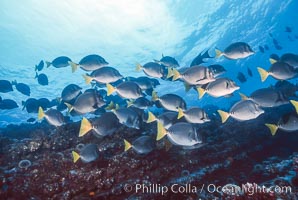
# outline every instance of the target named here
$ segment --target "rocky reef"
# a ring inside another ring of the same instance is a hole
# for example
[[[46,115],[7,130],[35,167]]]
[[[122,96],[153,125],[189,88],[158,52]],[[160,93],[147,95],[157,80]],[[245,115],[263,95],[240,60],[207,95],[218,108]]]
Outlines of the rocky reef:
[[[223,125],[218,119],[200,126],[198,130],[202,133],[205,145],[197,149],[184,149],[174,146],[166,148],[166,139],[157,142],[157,148],[147,155],[138,155],[132,150],[124,152],[123,138],[132,140],[144,132],[151,134],[156,134],[156,124],[150,124],[141,131],[124,127],[120,128],[114,135],[101,138],[96,137],[91,133],[79,139],[78,135],[80,123],[76,122],[70,123],[58,128],[51,126],[44,122],[33,124],[11,125],[0,130],[0,199],[217,199],[297,199],[298,177],[298,132],[287,133],[280,131],[273,137],[263,123],[270,121],[276,121],[277,117],[267,114],[256,120],[236,123],[232,120]],[[80,161],[73,163],[71,151],[80,149],[82,144],[93,143],[98,145],[101,157],[95,161],[87,164]],[[234,190],[237,185],[242,190]],[[266,190],[256,189],[264,186]],[[250,190],[246,188],[255,188],[255,190]]]

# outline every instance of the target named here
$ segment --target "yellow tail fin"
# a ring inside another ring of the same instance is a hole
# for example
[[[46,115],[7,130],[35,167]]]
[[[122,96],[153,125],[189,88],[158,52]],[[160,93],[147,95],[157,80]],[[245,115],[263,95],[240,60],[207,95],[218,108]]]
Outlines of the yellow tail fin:
[[[245,95],[244,94],[239,92],[239,94],[242,100],[248,100],[249,98]]]
[[[269,60],[271,64],[273,64],[277,62],[278,61],[272,58],[269,59]]]
[[[216,56],[214,57],[218,58],[222,56],[223,55],[222,51],[218,50],[220,49],[215,49]]]
[[[80,130],[79,133],[79,137],[81,137],[85,135],[87,133],[92,129],[92,124],[85,118],[83,118],[81,122]]]
[[[174,81],[180,78],[181,76],[181,75],[178,70],[174,69],[173,70],[173,81]]]
[[[128,141],[124,139],[124,143],[125,147],[124,151],[128,151],[132,146]]]
[[[157,129],[158,131],[156,140],[159,140],[163,138],[167,133],[167,132],[162,123],[160,122],[158,122],[157,125]]]
[[[73,110],[73,106],[71,104],[64,102],[64,103],[68,108],[68,113],[69,113]]]
[[[224,123],[226,122],[226,121],[229,117],[230,116],[229,113],[225,112],[221,110],[217,110],[217,111],[219,114],[221,118],[223,124]]]
[[[107,96],[109,96],[116,90],[111,84],[107,83],[106,85],[107,89]]]
[[[173,76],[174,74],[173,69],[172,68],[168,68],[168,73],[166,78],[168,79],[169,78]]]
[[[147,123],[152,123],[150,122],[156,121],[156,119],[155,115],[151,112],[149,110],[148,114],[148,118],[146,122]]]
[[[292,100],[290,100],[291,104],[295,107],[296,112],[298,115],[298,101]]]
[[[273,124],[265,124],[270,130],[270,131],[273,137],[275,135],[278,129],[278,126]]]
[[[127,107],[129,107],[133,105],[134,101],[135,100],[128,100],[126,101],[127,103]]]
[[[73,162],[76,163],[77,162],[80,157],[80,156],[77,152],[73,151],[72,150]]]
[[[45,61],[45,62],[47,66],[47,69],[52,63],[48,61],[47,61]]]
[[[154,91],[152,93],[152,101],[157,101],[158,99],[157,93]]]
[[[180,108],[178,108],[178,114],[177,119],[179,119],[183,117],[184,115],[184,113],[182,109]]]
[[[68,63],[71,67],[72,69],[72,73],[73,73],[77,70],[78,64],[75,63],[71,61],[68,61]]]
[[[38,120],[40,120],[44,118],[45,116],[45,114],[42,108],[43,107],[39,107],[38,112]]]
[[[83,77],[85,79],[85,83],[88,84],[90,84],[93,79],[93,77],[89,76],[84,74]]]
[[[143,67],[141,64],[137,63],[136,66],[136,71],[140,71],[144,68]]]
[[[198,98],[201,99],[204,95],[206,91],[206,90],[200,87],[197,87],[198,94],[199,94]]]
[[[267,78],[269,74],[267,71],[262,68],[258,67],[257,69],[261,77],[261,81],[264,82]]]
[[[112,101],[108,104],[109,105],[105,107],[105,110],[110,110],[115,109],[115,105],[113,101]]]

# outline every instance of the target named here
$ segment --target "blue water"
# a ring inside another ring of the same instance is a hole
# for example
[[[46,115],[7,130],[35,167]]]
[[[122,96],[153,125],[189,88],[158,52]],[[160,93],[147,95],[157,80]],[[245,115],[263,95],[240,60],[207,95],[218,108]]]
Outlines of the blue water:
[[[189,66],[193,58],[202,51],[209,49],[210,54],[214,55],[215,46],[222,50],[231,43],[239,41],[247,42],[257,54],[248,58],[235,61],[223,58],[217,59],[208,59],[207,65],[216,63],[224,66],[228,70],[224,76],[234,80],[241,86],[240,93],[249,94],[259,88],[268,86],[276,82],[272,77],[268,78],[265,83],[261,83],[256,67],[261,66],[268,70],[270,64],[268,60],[270,54],[275,53],[279,55],[289,52],[298,53],[297,46],[298,40],[293,37],[298,34],[297,14],[298,1],[292,0],[274,1],[256,0],[236,1],[214,0],[210,1],[200,0],[161,1],[155,0],[149,1],[143,0],[133,1],[87,0],[66,0],[62,1],[54,0],[29,0],[20,2],[16,0],[5,0],[0,2],[0,78],[11,81],[15,80],[31,85],[31,97],[36,98],[46,97],[52,99],[60,96],[63,88],[70,83],[75,83],[86,89],[90,87],[84,83],[82,76],[85,72],[81,70],[71,73],[70,67],[57,69],[52,67],[42,70],[49,78],[49,86],[41,86],[36,82],[34,69],[41,59],[50,61],[59,56],[66,55],[76,62],[88,54],[98,54],[102,56],[125,76],[144,76],[143,72],[135,72],[135,63],[144,63],[161,58],[162,54],[175,57],[181,66]],[[237,93],[231,98],[216,98],[204,96],[202,100],[198,100],[195,90],[185,93],[182,82],[175,82],[161,81],[161,85],[156,88],[160,95],[167,93],[173,93],[183,96],[189,106],[196,105],[202,107],[208,104],[213,104],[223,109],[228,109],[232,103],[241,98]],[[21,109],[21,102],[29,98],[15,90],[13,92],[0,94],[3,99],[14,99],[20,107],[12,110],[0,110],[0,127],[6,126],[11,123],[19,123],[24,122],[31,117],[36,117],[36,114],[29,114]],[[241,84],[236,77],[239,71],[244,73],[248,78],[247,82]],[[278,51],[274,47],[269,32],[279,42],[283,49]],[[269,45],[270,50],[263,53],[259,52],[258,45]],[[251,69],[254,75],[252,78],[247,76],[247,66]],[[286,26],[292,27],[293,32],[289,34],[284,31]],[[294,41],[287,39],[290,34]]]

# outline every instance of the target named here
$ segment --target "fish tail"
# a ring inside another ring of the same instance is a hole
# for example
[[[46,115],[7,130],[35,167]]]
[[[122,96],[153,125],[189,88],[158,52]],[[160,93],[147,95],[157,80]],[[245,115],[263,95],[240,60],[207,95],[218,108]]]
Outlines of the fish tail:
[[[52,63],[48,61],[47,61],[45,61],[45,62],[47,66],[47,69]]]
[[[107,83],[106,85],[107,89],[107,96],[109,96],[116,90],[111,84]]]
[[[214,57],[217,58],[218,58],[222,56],[223,55],[222,51],[218,50],[220,49],[215,49],[216,56]]]
[[[38,120],[40,120],[44,118],[45,116],[45,114],[42,108],[43,107],[39,107],[38,112]]]
[[[79,160],[80,156],[77,152],[73,151],[72,150],[73,162],[75,163]]]
[[[183,117],[184,115],[184,113],[182,109],[180,108],[178,108],[178,114],[177,119],[179,119]]]
[[[228,118],[229,118],[230,114],[227,112],[221,110],[217,110],[217,111],[219,114],[221,118],[223,124],[224,123],[225,123]]]
[[[13,85],[17,85],[17,81],[16,80],[12,81],[11,85],[12,84]]]
[[[156,92],[154,91],[152,91],[152,101],[157,101],[158,100],[158,96]]]
[[[241,100],[248,100],[249,98],[245,95],[244,94],[239,92],[239,94],[241,98]]]
[[[188,92],[191,88],[191,86],[185,82],[184,81],[185,92]]]
[[[204,95],[206,92],[206,90],[200,87],[197,87],[197,91],[199,95],[198,98],[201,99]]]
[[[156,119],[155,115],[151,112],[149,110],[148,114],[148,118],[146,122],[147,123],[152,123],[150,122],[156,121]]]
[[[81,137],[85,135],[87,133],[92,129],[92,126],[90,122],[84,117],[81,122],[80,130],[79,133],[79,137]]]
[[[273,137],[275,135],[278,129],[278,126],[273,124],[265,124],[269,129]]]
[[[124,144],[125,148],[124,151],[128,151],[132,146],[128,141],[124,139]]]
[[[75,63],[71,61],[68,61],[68,63],[71,67],[72,69],[72,73],[73,73],[77,70],[78,64]]]
[[[36,64],[35,66],[35,71],[39,70],[38,69],[38,66]]]
[[[158,122],[157,125],[157,129],[158,131],[156,141],[157,139],[157,141],[162,139],[167,133],[167,132],[162,123],[160,122]]]
[[[261,77],[261,81],[264,82],[267,78],[269,74],[269,72],[268,72],[262,68],[258,67],[257,69]]]
[[[136,66],[136,71],[140,71],[144,68],[143,67],[141,64],[137,63]]]
[[[271,64],[273,64],[277,62],[277,60],[276,59],[270,58],[269,60]]]
[[[174,81],[180,78],[181,76],[181,75],[177,69],[173,69],[173,81]]]
[[[83,77],[85,80],[85,81],[86,84],[90,84],[93,79],[93,77],[89,76],[85,74],[84,73]]]
[[[105,110],[111,110],[115,108],[115,105],[113,101],[112,101],[108,104],[109,105],[105,107]]]
[[[172,77],[174,75],[173,68],[168,68],[168,73],[166,78],[168,79]]]
[[[127,100],[126,103],[127,103],[127,107],[129,107],[133,105],[134,101],[135,100]]]
[[[298,101],[292,100],[290,100],[291,104],[295,107],[296,112],[298,115]]]
[[[73,110],[73,106],[71,104],[64,102],[64,103],[68,108],[68,113],[69,113]]]

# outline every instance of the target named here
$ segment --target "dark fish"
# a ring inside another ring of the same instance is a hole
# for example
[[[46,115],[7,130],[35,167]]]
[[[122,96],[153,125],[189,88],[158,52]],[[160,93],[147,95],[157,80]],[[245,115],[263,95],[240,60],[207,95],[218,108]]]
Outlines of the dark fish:
[[[273,37],[273,41],[272,39],[274,45],[278,45],[279,44],[277,40],[274,38]]]
[[[251,70],[248,66],[247,68],[247,72],[250,77],[254,76],[253,75]]]
[[[293,84],[288,81],[284,81],[286,80],[282,81],[277,81],[275,85],[274,84],[274,88],[280,91],[284,94],[286,95],[284,96],[291,97],[296,96],[295,94],[298,90],[298,86]]]
[[[154,150],[156,146],[153,138],[149,136],[142,136],[138,138],[131,143],[130,143],[126,140],[124,140],[125,147],[125,151],[129,150],[131,148],[135,150],[138,154],[147,154]]]
[[[34,118],[30,118],[26,120],[28,121],[27,122],[31,123],[37,120]]]
[[[296,69],[298,69],[298,55],[291,53],[285,53],[287,54],[283,54],[280,59],[280,61],[284,62],[292,66]]]
[[[274,45],[277,50],[282,50],[282,45],[281,47],[278,43],[277,45]]]
[[[45,110],[51,107],[51,103],[50,100],[49,100],[46,98],[42,98],[38,99],[38,104],[41,108],[42,107],[43,110]]]
[[[93,71],[105,66],[109,64],[104,58],[98,55],[94,54],[86,56],[85,57],[81,59],[79,63],[77,64],[73,62],[69,62],[72,68],[72,72],[76,71],[77,67],[80,66],[83,70],[88,71]]]
[[[13,109],[19,107],[16,102],[10,99],[2,99],[4,100],[0,101],[0,109]]]
[[[190,67],[199,65],[206,62],[203,60],[206,58],[214,58],[210,56],[208,50],[209,52],[209,49],[207,50],[203,53],[203,51],[198,54],[193,60],[190,65]]]
[[[48,85],[48,77],[44,74],[43,73],[38,75],[38,74],[37,72],[35,78],[39,79],[38,80],[38,83],[41,85],[46,86],[44,85]]]
[[[0,95],[0,101],[2,101],[2,97]]]
[[[242,83],[246,82],[247,80],[245,76],[242,72],[238,72],[237,79]]]
[[[82,88],[75,84],[70,84],[66,86],[63,90],[61,94],[61,97],[63,101],[68,102],[69,102],[76,98],[80,93],[82,89]]]
[[[71,59],[65,56],[61,56],[56,58],[51,62],[46,61],[47,67],[49,67],[51,65],[56,68],[61,68],[69,66],[69,62],[71,62]]]
[[[41,71],[43,69],[44,65],[44,63],[42,59],[37,66],[36,64],[35,67],[35,71]]]
[[[292,32],[292,28],[291,28],[288,26],[285,27],[285,32],[289,32],[288,33]]]
[[[0,80],[0,92],[5,93],[12,91],[13,91],[12,85],[10,81],[4,80]]]
[[[276,60],[276,61],[280,60],[279,56],[276,54],[271,54],[270,57],[270,59]]]
[[[26,102],[23,101],[22,103],[23,107],[23,111],[26,107],[26,111],[29,113],[37,113],[38,111],[39,105],[39,101],[37,99],[33,98],[30,98],[26,100]]]
[[[27,84],[21,83],[17,83],[17,81],[13,81],[12,84],[13,85],[15,85],[16,89],[21,93],[25,95],[30,96],[30,88]]]
[[[78,153],[74,151],[72,151],[73,158],[73,162],[75,163],[80,159],[83,161],[81,162],[88,163],[97,160],[99,156],[99,152],[98,148],[96,144],[88,144],[84,146],[80,152],[81,153]]]
[[[267,50],[268,52],[269,48],[268,45],[264,45],[265,50]]]
[[[259,45],[259,49],[263,54],[264,52],[264,47],[260,46]]]
[[[217,77],[222,74],[226,72],[226,69],[221,65],[216,64],[208,66],[209,70],[211,70],[213,74],[214,77]]]
[[[166,67],[172,67],[176,68],[179,67],[179,64],[175,58],[168,56],[163,56],[162,54],[162,57],[160,61],[156,60],[153,60],[156,62]]]

